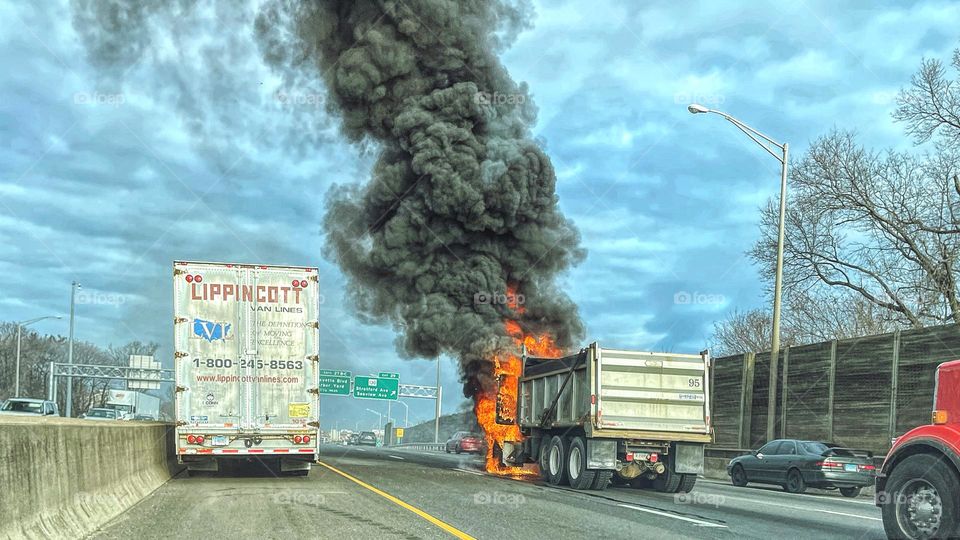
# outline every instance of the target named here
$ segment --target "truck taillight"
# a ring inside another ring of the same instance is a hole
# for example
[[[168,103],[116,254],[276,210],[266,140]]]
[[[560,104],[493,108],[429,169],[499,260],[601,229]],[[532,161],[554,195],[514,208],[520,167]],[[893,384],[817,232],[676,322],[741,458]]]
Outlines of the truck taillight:
[[[949,417],[947,410],[934,410],[932,414],[932,423],[936,425],[940,425],[948,423]]]
[[[205,439],[204,436],[200,435],[196,436],[196,444],[201,445],[203,444]]]
[[[658,454],[654,453],[652,453],[649,458],[649,461],[652,463],[657,463],[659,459],[659,458]]]
[[[196,442],[196,437],[192,434],[187,436],[187,442],[190,444],[195,444]]]
[[[625,460],[628,462],[632,462],[634,458],[633,453],[628,452],[625,456]]]
[[[193,281],[193,276],[189,274],[188,273],[185,277],[185,281],[189,283]]]
[[[303,437],[299,436],[301,435],[296,435],[293,440],[297,444],[301,444],[303,441]]]
[[[309,443],[311,439],[312,438],[308,435],[305,435],[303,438],[303,443]]]

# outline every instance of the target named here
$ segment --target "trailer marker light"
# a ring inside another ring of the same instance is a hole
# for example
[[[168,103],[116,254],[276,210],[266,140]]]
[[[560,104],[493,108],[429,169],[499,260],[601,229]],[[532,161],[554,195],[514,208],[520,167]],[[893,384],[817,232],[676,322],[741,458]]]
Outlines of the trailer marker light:
[[[204,436],[200,435],[196,436],[196,444],[201,445],[203,444],[205,439]]]
[[[303,438],[303,442],[305,443],[309,443],[311,439],[312,438],[308,435],[305,435]]]
[[[305,288],[308,286],[308,282],[305,280],[301,280],[300,283],[301,288]]]
[[[948,423],[948,412],[945,410],[935,410],[932,414],[932,424],[940,425]]]
[[[292,287],[298,287],[300,282],[298,281],[300,280],[293,280],[291,283]]]
[[[191,434],[192,435],[188,435],[187,440],[188,443],[191,444],[195,444],[196,442],[196,438],[195,436]]]
[[[296,435],[294,438],[294,442],[297,444],[299,444],[303,442],[303,438],[299,435]]]
[[[200,275],[196,275],[195,278],[194,277],[196,283],[201,283],[202,281],[202,276]]]

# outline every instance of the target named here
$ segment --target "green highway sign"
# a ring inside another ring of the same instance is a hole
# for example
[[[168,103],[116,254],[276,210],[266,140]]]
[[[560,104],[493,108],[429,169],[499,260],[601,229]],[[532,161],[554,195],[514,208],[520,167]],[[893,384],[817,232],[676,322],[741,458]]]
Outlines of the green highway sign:
[[[321,394],[344,395],[350,395],[351,372],[339,370],[329,370],[321,369],[319,375],[319,391]]]
[[[399,374],[397,373],[385,372],[379,372],[378,377],[381,378],[388,378],[399,379]]]
[[[354,380],[354,385],[353,394],[355,398],[367,399],[390,400],[397,400],[399,393],[399,378],[385,377],[361,376],[356,376]]]

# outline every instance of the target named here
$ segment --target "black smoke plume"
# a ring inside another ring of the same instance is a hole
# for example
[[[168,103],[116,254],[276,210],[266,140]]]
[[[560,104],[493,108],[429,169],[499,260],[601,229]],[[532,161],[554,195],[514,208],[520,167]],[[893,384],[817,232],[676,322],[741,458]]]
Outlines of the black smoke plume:
[[[583,258],[577,230],[558,210],[555,173],[549,159],[529,134],[536,112],[525,86],[514,83],[495,55],[525,23],[524,7],[494,1],[319,1],[309,7],[277,2],[262,12],[256,24],[267,58],[290,69],[318,69],[329,90],[328,108],[343,120],[343,131],[351,140],[376,142],[380,152],[369,181],[360,186],[334,187],[328,195],[325,225],[328,251],[349,278],[350,296],[360,314],[374,321],[392,321],[402,332],[401,348],[407,355],[432,357],[444,351],[460,357],[469,395],[495,349],[513,344],[504,337],[503,320],[512,317],[528,332],[548,332],[565,348],[583,335],[575,304],[557,287],[556,276]],[[522,296],[522,316],[502,301],[512,287]],[[293,31],[279,33],[284,21],[293,21]]]

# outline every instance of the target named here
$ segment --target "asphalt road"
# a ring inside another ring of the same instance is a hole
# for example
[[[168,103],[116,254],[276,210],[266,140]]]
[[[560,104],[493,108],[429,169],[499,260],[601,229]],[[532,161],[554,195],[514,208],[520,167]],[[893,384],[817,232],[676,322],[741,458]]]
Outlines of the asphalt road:
[[[182,473],[92,536],[107,539],[188,537],[335,538],[448,538],[460,534],[477,538],[556,537],[639,538],[884,538],[878,509],[867,499],[846,499],[834,494],[787,494],[776,488],[736,488],[728,484],[701,479],[692,493],[678,496],[628,488],[613,488],[600,492],[556,488],[537,481],[522,481],[489,476],[481,471],[480,459],[473,456],[385,448],[324,446],[322,461],[307,477],[279,477],[249,469],[230,474],[190,477]]]

